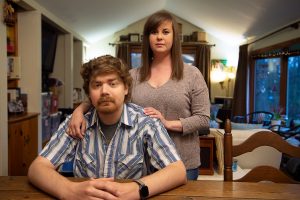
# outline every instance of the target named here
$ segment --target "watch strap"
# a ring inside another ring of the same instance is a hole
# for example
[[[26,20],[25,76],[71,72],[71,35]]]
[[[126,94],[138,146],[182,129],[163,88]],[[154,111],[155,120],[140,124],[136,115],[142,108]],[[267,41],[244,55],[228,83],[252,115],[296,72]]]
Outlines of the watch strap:
[[[140,198],[141,200],[146,199],[147,196],[148,198],[149,194],[148,188],[141,180],[137,179],[132,181],[135,182],[139,185],[139,190]]]

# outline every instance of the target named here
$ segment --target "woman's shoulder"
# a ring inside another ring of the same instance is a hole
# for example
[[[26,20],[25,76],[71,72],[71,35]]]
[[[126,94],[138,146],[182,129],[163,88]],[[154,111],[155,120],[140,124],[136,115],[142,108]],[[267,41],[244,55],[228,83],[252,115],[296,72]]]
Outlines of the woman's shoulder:
[[[189,77],[193,76],[191,77],[198,76],[202,76],[202,74],[198,68],[192,65],[184,64],[184,75],[188,76]]]
[[[135,75],[139,73],[139,68],[133,68],[129,70],[129,71],[131,75]]]
[[[138,80],[139,78],[139,68],[133,68],[132,70],[131,68],[129,72],[130,74],[133,79],[134,80]]]

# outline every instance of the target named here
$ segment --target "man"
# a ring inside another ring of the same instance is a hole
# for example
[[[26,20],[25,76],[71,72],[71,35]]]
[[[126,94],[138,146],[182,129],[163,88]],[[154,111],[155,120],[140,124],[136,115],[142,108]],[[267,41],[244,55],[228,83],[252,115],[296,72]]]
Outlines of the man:
[[[78,140],[71,137],[66,133],[70,116],[61,124],[39,156],[34,160],[29,169],[28,176],[32,183],[43,190],[60,199],[142,199],[169,190],[186,182],[185,168],[176,151],[174,144],[159,120],[148,117],[144,114],[142,108],[134,104],[126,103],[130,97],[132,80],[127,67],[118,59],[111,56],[103,56],[92,60],[82,66],[81,72],[84,82],[83,87],[93,106],[85,115],[87,127],[83,140]],[[81,182],[72,182],[55,171],[64,163],[73,160],[73,174],[78,177],[91,177],[91,179]],[[133,179],[133,182],[125,183],[116,182],[116,179]],[[156,172],[148,175],[145,169],[155,168]]]

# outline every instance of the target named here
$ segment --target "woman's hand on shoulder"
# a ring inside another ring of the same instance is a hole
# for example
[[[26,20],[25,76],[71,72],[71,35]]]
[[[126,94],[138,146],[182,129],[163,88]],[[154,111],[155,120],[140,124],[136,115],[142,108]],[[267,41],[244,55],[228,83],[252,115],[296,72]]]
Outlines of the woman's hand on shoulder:
[[[144,113],[148,116],[152,118],[155,118],[160,119],[160,120],[166,128],[166,125],[167,121],[164,117],[161,113],[161,112],[152,107],[147,107],[145,108],[144,109]]]
[[[69,122],[68,127],[67,134],[74,138],[78,138],[83,139],[86,129],[86,124],[85,119],[83,114],[79,109],[75,109],[73,112],[73,113]]]

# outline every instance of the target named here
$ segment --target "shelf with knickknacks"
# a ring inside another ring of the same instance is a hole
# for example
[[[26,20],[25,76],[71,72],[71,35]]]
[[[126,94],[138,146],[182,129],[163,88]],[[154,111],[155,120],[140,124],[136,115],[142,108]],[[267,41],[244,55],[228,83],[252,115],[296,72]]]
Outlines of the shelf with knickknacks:
[[[3,22],[8,26],[14,26],[17,20],[15,7],[17,6],[14,4],[20,0],[5,0],[3,6]]]

